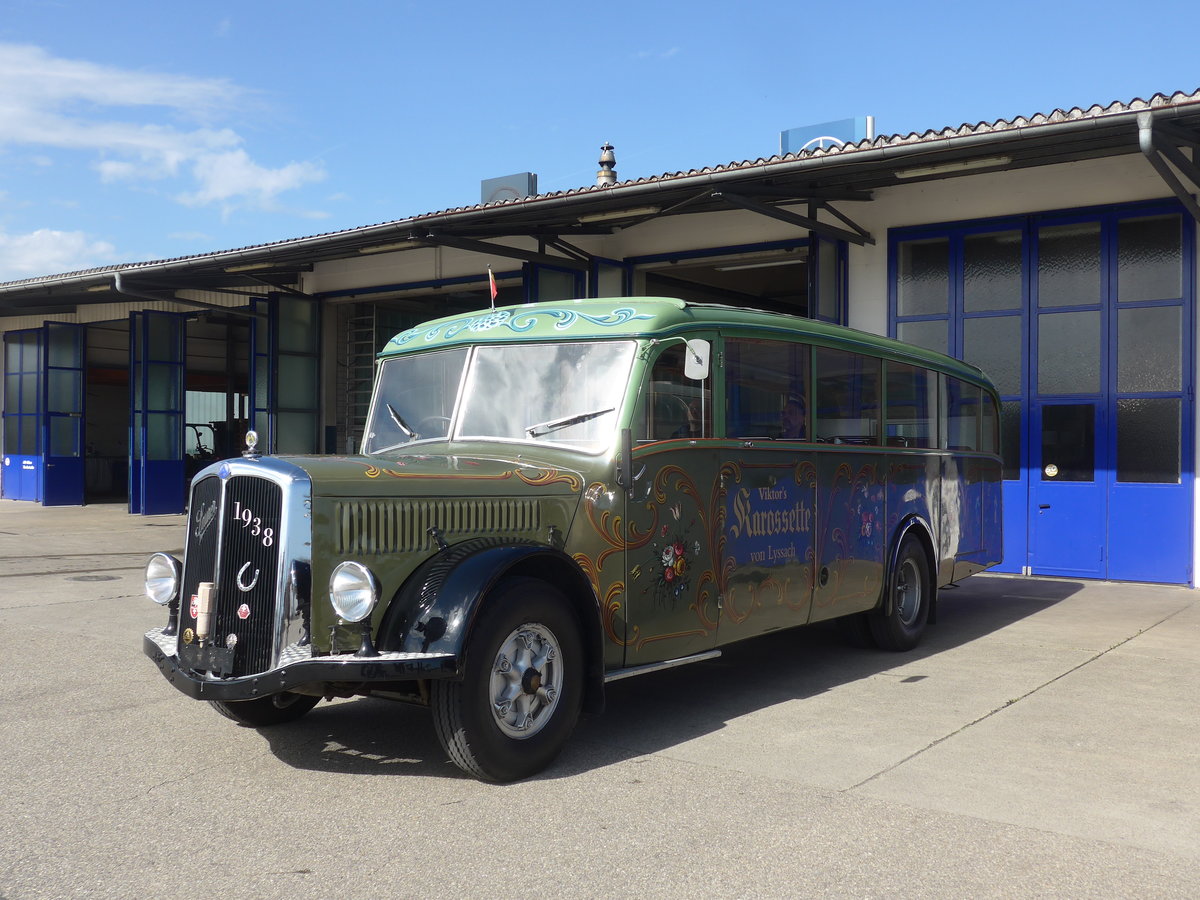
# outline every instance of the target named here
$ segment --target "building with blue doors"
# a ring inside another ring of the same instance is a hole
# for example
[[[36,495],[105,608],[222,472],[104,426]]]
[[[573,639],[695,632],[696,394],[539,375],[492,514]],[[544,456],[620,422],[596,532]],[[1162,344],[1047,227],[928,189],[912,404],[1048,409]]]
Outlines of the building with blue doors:
[[[1194,585],[1198,547],[1196,487],[1196,308],[1200,90],[913,134],[823,139],[791,153],[621,182],[606,146],[597,184],[551,194],[506,193],[501,200],[339,232],[178,259],[129,264],[0,284],[4,360],[2,495],[56,506],[116,498],[140,515],[181,510],[186,476],[213,458],[235,452],[246,429],[254,426],[276,452],[346,452],[359,444],[374,356],[391,334],[427,318],[489,306],[488,269],[495,273],[502,303],[577,297],[659,294],[793,312],[936,348],[977,364],[993,377],[1004,398],[1006,572]]]

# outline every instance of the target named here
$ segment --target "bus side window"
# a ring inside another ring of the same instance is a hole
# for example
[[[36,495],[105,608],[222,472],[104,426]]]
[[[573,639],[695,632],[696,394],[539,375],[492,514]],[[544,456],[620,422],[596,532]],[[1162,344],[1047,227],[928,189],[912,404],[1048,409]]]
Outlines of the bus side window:
[[[815,348],[814,411],[814,439],[831,443],[876,444],[881,443],[880,414],[880,390],[882,378],[882,360],[852,352],[822,348]]]
[[[933,448],[937,442],[937,406],[938,378],[936,374],[924,368],[888,360],[886,364],[886,442],[888,446],[919,448]]]
[[[808,385],[810,349],[808,345],[781,341],[758,341],[739,339],[730,339],[725,342],[726,437],[808,440]]]
[[[952,377],[945,377],[945,411],[943,445],[945,449],[960,451],[974,451],[980,449],[979,426],[981,406],[981,388]]]
[[[635,438],[640,441],[653,441],[707,437],[712,437],[710,380],[696,381],[687,378],[684,373],[685,344],[677,343],[664,349],[659,355],[651,371],[649,382],[644,386],[635,417]]]

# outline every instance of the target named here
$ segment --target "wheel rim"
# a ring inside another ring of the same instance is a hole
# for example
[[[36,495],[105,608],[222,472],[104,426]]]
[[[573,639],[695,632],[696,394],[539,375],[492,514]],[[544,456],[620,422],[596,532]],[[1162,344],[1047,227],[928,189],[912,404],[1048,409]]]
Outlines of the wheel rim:
[[[491,709],[495,723],[504,734],[515,739],[527,739],[541,731],[553,717],[561,695],[563,672],[560,645],[554,633],[546,626],[536,623],[527,623],[513,630],[499,647],[490,678]]]
[[[894,595],[894,604],[898,619],[905,626],[911,626],[917,619],[922,603],[922,586],[919,569],[915,561],[910,558],[904,560],[897,574]]]

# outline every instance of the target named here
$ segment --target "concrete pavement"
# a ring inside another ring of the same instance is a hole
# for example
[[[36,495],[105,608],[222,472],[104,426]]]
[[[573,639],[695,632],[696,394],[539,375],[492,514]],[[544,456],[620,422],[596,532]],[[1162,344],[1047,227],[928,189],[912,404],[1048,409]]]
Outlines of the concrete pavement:
[[[1200,896],[1200,606],[1196,592],[1180,588],[980,576],[943,595],[939,621],[916,652],[897,655],[847,649],[826,626],[781,633],[732,647],[719,660],[610,684],[607,713],[582,722],[561,760],[544,776],[501,788],[467,780],[443,758],[425,711],[367,699],[322,704],[304,719],[280,729],[241,729],[170,688],[140,651],[141,632],[163,616],[139,591],[146,554],[182,547],[183,517],[130,517],[120,505],[52,510],[0,500],[0,799],[0,898],[82,897],[341,896],[460,897],[531,891],[548,896]]]

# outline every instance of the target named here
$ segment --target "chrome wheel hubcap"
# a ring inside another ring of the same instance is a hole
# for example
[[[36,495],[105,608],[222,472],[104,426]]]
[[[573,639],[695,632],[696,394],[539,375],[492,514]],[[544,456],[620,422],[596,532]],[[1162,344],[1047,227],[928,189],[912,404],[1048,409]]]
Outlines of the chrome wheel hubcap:
[[[917,618],[922,602],[922,590],[920,576],[916,563],[911,559],[906,559],[898,571],[895,585],[894,602],[898,619],[904,626],[911,626]]]
[[[491,671],[490,690],[493,717],[497,725],[506,736],[516,739],[526,739],[538,733],[552,718],[560,697],[563,678],[560,646],[556,637],[550,629],[538,623],[526,623],[513,630],[501,644]]]

